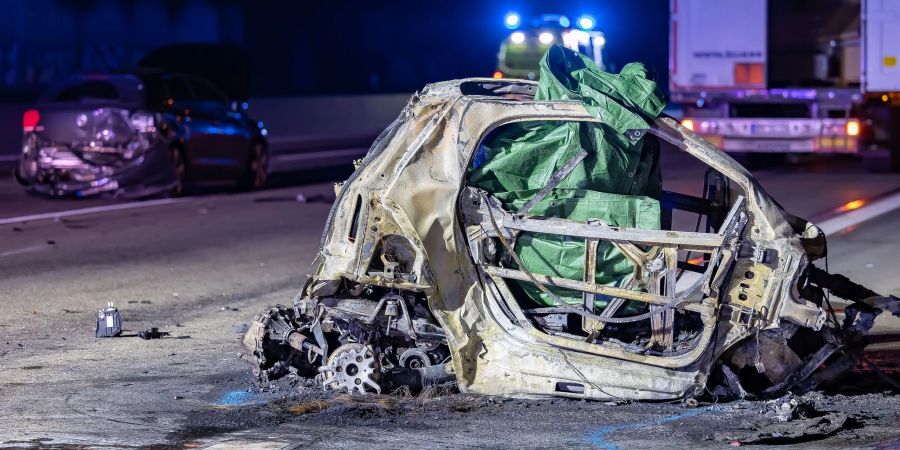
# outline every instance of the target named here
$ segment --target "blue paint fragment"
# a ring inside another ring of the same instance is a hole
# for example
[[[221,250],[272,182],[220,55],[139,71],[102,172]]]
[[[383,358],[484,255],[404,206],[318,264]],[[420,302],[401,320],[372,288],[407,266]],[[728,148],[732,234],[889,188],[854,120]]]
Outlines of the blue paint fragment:
[[[235,390],[224,393],[215,404],[225,406],[230,406],[243,405],[249,403],[254,397],[252,393],[244,390]]]
[[[690,410],[682,413],[657,419],[634,423],[626,423],[601,427],[592,433],[588,438],[589,443],[597,447],[608,450],[619,450],[619,447],[606,440],[607,436],[612,433],[627,430],[658,426],[666,423],[673,422],[692,417],[707,414],[712,412],[712,410]]]

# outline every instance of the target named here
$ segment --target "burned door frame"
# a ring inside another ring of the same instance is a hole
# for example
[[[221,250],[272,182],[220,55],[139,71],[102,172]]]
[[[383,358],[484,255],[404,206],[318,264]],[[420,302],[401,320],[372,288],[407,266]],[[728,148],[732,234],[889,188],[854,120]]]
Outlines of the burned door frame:
[[[629,132],[648,132],[684,151],[727,178],[744,196],[738,196],[718,233],[688,233],[663,230],[633,230],[605,227],[602,232],[580,234],[578,238],[615,240],[628,246],[637,243],[688,248],[696,243],[689,238],[716,236],[715,240],[701,241],[703,249],[714,255],[700,281],[684,292],[694,292],[695,302],[691,304],[672,296],[641,295],[609,287],[598,288],[588,283],[543,276],[545,284],[573,288],[589,293],[612,294],[650,303],[680,305],[705,312],[703,333],[690,351],[666,356],[644,355],[564,337],[550,335],[533,327],[516,304],[503,300],[515,298],[499,279],[510,278],[542,284],[522,271],[484,269],[477,255],[485,249],[474,246],[470,253],[481,277],[487,299],[484,303],[492,318],[508,335],[536,341],[557,349],[565,366],[550,370],[532,369],[529,378],[563,379],[563,372],[575,373],[578,377],[569,379],[582,386],[579,392],[567,393],[557,389],[552,395],[601,398],[609,398],[629,383],[603,389],[570,362],[584,354],[613,358],[608,364],[598,362],[601,373],[606,365],[619,365],[625,361],[666,369],[673,378],[665,390],[630,391],[634,398],[657,399],[681,397],[691,391],[688,381],[692,376],[695,389],[701,389],[709,372],[710,366],[726,349],[759,331],[778,327],[782,319],[818,330],[825,322],[825,311],[800,297],[795,284],[808,260],[797,233],[788,223],[793,216],[788,215],[771,199],[746,170],[731,158],[668,117],[661,117],[647,130],[633,130]],[[479,232],[486,236],[491,228],[489,210],[500,218],[506,228],[528,231],[553,232],[554,227],[540,226],[497,208],[486,208],[476,219],[461,217],[463,236],[478,238]],[[514,122],[542,120],[596,122],[600,119],[552,114],[513,114],[499,117],[489,124],[474,127],[478,139],[460,139],[473,147],[461,150],[471,157],[477,144],[493,129]],[[739,294],[731,288],[742,280],[730,278],[739,255],[747,261],[745,243],[754,243],[750,262],[744,261],[741,270],[767,276],[766,285],[756,292],[756,301],[739,301]],[[647,371],[634,379],[633,384],[659,385],[659,374]],[[570,223],[555,229],[557,235],[562,230],[589,226]],[[821,232],[809,223],[806,237],[815,237]],[[529,106],[550,106],[566,102],[529,102]],[[465,187],[461,186],[457,204],[462,206],[466,199]],[[471,214],[482,205],[473,203],[461,215]],[[480,231],[466,227],[466,223],[478,223]],[[485,99],[485,103],[503,103],[504,99]],[[489,200],[478,195],[480,201],[489,204]],[[509,345],[511,339],[499,339]],[[481,385],[477,389],[494,390]],[[673,369],[681,374],[674,378]]]
[[[597,354],[668,368],[684,367],[700,362],[713,339],[717,325],[718,294],[733,262],[739,240],[748,221],[745,198],[738,195],[718,233],[709,233],[612,227],[596,219],[587,223],[555,218],[532,218],[527,215],[531,201],[515,213],[504,210],[498,201],[479,189],[465,186],[461,192],[459,202],[469,249],[475,264],[485,280],[489,280],[499,306],[495,316],[503,316],[522,328],[531,336],[552,345],[577,351],[585,351],[584,345],[598,347]],[[672,322],[675,308],[698,314],[703,322],[703,331],[692,343],[690,350],[658,356],[633,353],[605,343],[597,344],[575,341],[572,337],[555,336],[537,328],[528,318],[530,311],[522,310],[504,280],[528,282],[538,287],[559,305],[553,308],[539,308],[541,313],[560,312],[582,315],[585,326],[594,323],[598,332],[604,323],[620,323],[657,318],[653,323],[653,341],[671,351],[672,345]],[[511,243],[519,232],[551,234],[585,240],[585,270],[581,281],[530,273],[518,259]],[[591,275],[598,241],[608,241],[618,248],[631,262],[634,270],[630,280],[647,287],[646,292],[595,284]],[[675,295],[677,256],[680,250],[709,255],[710,259],[702,276],[679,295]],[[596,122],[582,119],[562,119],[557,116],[529,116],[495,122],[482,132],[480,139],[474,141],[476,148],[489,133],[499,127],[514,123],[537,121],[561,121]],[[518,264],[519,270],[491,265],[485,258],[486,252],[495,254],[497,245],[485,239],[496,238]],[[612,318],[623,299],[651,304],[651,312],[630,318]],[[545,287],[564,288],[581,292],[585,301],[581,308],[569,306]],[[592,297],[597,294],[609,296],[614,299],[602,313],[594,314]],[[572,168],[566,163],[550,180],[548,187],[559,182]],[[535,198],[540,197],[551,189],[544,188]]]

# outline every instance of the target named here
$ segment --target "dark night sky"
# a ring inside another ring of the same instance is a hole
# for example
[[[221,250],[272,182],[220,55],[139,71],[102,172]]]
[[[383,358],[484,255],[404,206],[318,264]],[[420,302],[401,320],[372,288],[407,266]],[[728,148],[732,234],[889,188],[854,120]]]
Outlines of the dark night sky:
[[[399,1],[299,2],[286,2],[280,7],[247,8],[245,38],[259,69],[266,68],[264,73],[255,73],[253,90],[266,96],[274,86],[305,94],[319,94],[349,92],[408,92],[429,82],[471,76],[488,76],[492,73],[499,44],[509,32],[501,23],[507,11],[516,11],[524,16],[548,13],[562,13],[574,18],[584,13],[591,14],[607,37],[608,57],[619,67],[630,61],[642,61],[657,71],[664,87],[667,81],[668,21],[668,0],[537,1],[533,0],[463,1],[440,2]]]
[[[619,67],[630,61],[641,61],[656,70],[664,87],[667,81],[668,23],[668,0],[573,0],[425,1],[193,0],[0,0],[0,101],[32,100],[51,80],[73,72],[103,72],[134,67],[149,50],[169,44],[195,42],[234,44],[245,49],[252,62],[250,96],[277,96],[411,92],[433,81],[475,76],[491,76],[500,42],[511,32],[502,25],[506,12],[516,11],[524,17],[545,14],[566,14],[573,20],[582,14],[591,14],[607,38],[607,60]]]

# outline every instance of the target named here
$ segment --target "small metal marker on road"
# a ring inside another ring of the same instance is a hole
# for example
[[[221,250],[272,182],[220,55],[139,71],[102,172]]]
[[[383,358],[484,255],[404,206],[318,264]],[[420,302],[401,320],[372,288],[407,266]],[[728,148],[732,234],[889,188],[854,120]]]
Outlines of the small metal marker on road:
[[[95,334],[96,338],[105,337],[115,337],[120,335],[122,330],[122,319],[118,310],[114,307],[113,302],[108,302],[107,308],[99,310]]]

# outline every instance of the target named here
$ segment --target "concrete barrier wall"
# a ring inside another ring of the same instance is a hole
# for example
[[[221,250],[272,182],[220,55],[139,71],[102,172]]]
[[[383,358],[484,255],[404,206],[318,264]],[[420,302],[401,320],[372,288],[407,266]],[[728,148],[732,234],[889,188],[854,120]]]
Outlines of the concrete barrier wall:
[[[394,94],[388,95],[327,97],[281,98],[252,99],[246,112],[250,117],[263,121],[269,133],[270,146],[279,147],[296,143],[314,142],[336,137],[355,137],[380,133],[389,123],[395,119],[409,98],[410,94]]]
[[[247,114],[251,118],[262,121],[269,133],[269,143],[274,171],[291,170],[347,162],[365,153],[372,140],[391,122],[395,119],[409,98],[411,94],[391,94],[364,96],[336,96],[250,99]],[[0,163],[14,160],[20,152],[22,130],[21,125],[22,114],[31,106],[23,104],[0,104]]]
[[[389,94],[391,95],[310,97],[284,99],[278,98],[257,99],[249,101],[248,116],[263,122],[268,133],[272,170],[276,172],[306,169],[347,163],[364,155],[374,138],[395,119],[410,98],[410,94]]]

